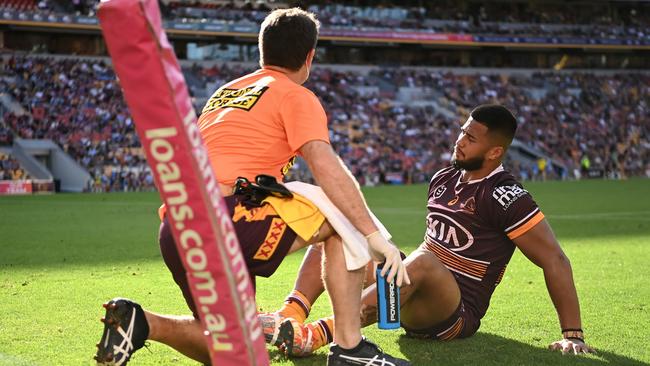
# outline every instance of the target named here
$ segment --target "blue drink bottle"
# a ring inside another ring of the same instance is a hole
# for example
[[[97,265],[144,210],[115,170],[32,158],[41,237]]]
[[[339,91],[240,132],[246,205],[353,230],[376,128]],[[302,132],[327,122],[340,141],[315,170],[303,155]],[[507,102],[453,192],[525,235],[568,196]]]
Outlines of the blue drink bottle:
[[[383,263],[378,265],[376,271],[377,306],[378,318],[378,329],[396,329],[400,327],[400,307],[399,288],[395,282],[390,283],[380,274],[383,267]]]

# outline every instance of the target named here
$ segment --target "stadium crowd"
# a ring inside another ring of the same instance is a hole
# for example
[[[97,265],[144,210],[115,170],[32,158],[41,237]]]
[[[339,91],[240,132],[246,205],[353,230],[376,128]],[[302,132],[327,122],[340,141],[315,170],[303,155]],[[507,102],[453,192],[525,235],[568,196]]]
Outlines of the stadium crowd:
[[[431,87],[441,94],[440,102],[456,111],[458,115],[466,115],[474,104],[497,102],[512,108],[519,119],[520,127],[517,133],[518,139],[542,151],[550,158],[569,168],[574,176],[584,170],[583,159],[590,161],[589,168],[601,169],[623,177],[628,174],[644,176],[650,162],[650,140],[646,137],[650,132],[650,124],[646,116],[650,111],[650,76],[646,74],[632,74],[598,75],[586,73],[538,73],[531,75],[464,75],[403,69],[393,69],[374,72],[391,83],[419,87]],[[536,166],[522,167],[527,170],[522,178],[539,176]],[[562,176],[561,172],[550,172]]]
[[[5,145],[12,145],[13,143],[13,135],[14,137],[12,130],[7,127],[1,120],[0,122],[0,146]],[[14,117],[14,116],[7,115],[5,118]]]
[[[90,172],[94,180],[88,188],[96,191],[117,190],[142,190],[153,189],[153,180],[140,150],[140,145],[132,121],[111,67],[100,61],[80,60],[76,59],[20,58],[13,57],[3,61],[0,73],[0,92],[10,93],[31,115],[16,116],[12,113],[5,113],[4,122],[18,137],[32,139],[51,139]]]
[[[316,68],[306,85],[322,100],[329,117],[332,143],[362,184],[427,182],[431,173],[447,164],[460,122],[472,106],[482,103],[501,103],[513,109],[521,124],[517,139],[547,156],[548,161],[520,164],[521,159],[513,159],[507,164],[521,179],[562,178],[578,178],[592,170],[602,171],[613,177],[650,174],[650,125],[646,117],[650,111],[650,77],[645,74],[598,75],[575,73],[539,73],[531,75],[465,75],[422,69],[374,69],[365,75],[357,71],[342,71],[326,68]],[[153,189],[153,180],[145,161],[132,121],[111,68],[102,61],[66,59],[12,57],[2,61],[0,91],[10,93],[32,116],[4,115],[4,123],[20,138],[51,138],[91,173],[93,180],[88,189],[95,191],[120,191]],[[248,66],[223,64],[206,67],[195,65],[184,70],[203,85],[210,83],[217,85],[251,70]],[[398,87],[427,88],[437,105],[416,106],[396,100]],[[395,87],[394,92],[360,93],[357,88],[366,87],[376,80]],[[309,179],[299,163],[292,173],[292,178]],[[445,117],[440,108],[447,109],[456,118]]]
[[[374,7],[364,7],[335,4],[315,5],[309,6],[309,10],[317,14],[324,25],[338,27],[415,29],[443,33],[460,33],[519,36],[576,36],[610,38],[650,39],[650,16],[641,9],[627,8],[617,9],[617,17],[610,13],[611,9],[601,6],[582,7],[577,10],[575,4],[546,3],[541,5],[533,3],[486,2],[482,4],[469,4],[457,1],[422,2],[421,6],[408,8],[400,6]]]
[[[308,6],[299,1],[286,1],[285,6],[300,5],[315,13],[324,26],[334,28],[415,30],[440,33],[461,33],[485,35],[590,37],[638,40],[650,40],[650,5],[641,4],[605,4],[598,6],[557,2],[471,2],[445,0],[432,2],[421,2],[414,6],[400,2],[387,1],[371,6],[333,4],[328,1],[311,1]],[[235,23],[244,22],[259,24],[271,8],[283,4],[260,1],[198,1],[160,0],[161,11],[166,19],[184,22],[203,22],[210,21]],[[0,9],[15,9],[27,11],[54,12],[91,16],[95,16],[97,0],[11,0],[0,3]]]

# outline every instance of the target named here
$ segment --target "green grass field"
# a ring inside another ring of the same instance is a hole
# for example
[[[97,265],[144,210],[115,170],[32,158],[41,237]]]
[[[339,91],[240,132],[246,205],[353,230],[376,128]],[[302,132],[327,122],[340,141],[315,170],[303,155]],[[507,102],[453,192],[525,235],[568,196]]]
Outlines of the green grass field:
[[[372,325],[363,332],[391,353],[405,355],[416,365],[650,365],[650,180],[630,180],[621,182],[600,181],[529,183],[527,187],[541,206],[572,263],[582,308],[583,325],[588,343],[598,349],[598,355],[575,358],[546,350],[548,344],[559,338],[559,325],[540,270],[516,252],[477,335],[469,339],[444,343],[403,338],[403,331],[381,331]],[[187,313],[183,300],[161,259],[156,241],[158,222],[156,210],[160,202],[156,194],[60,194],[47,196],[0,197],[0,365],[90,365],[102,328],[99,318],[103,315],[101,303],[117,295],[135,299],[148,309],[164,313]],[[369,204],[392,232],[397,242],[407,253],[421,242],[424,230],[426,186],[416,186],[371,188],[365,191]],[[271,280],[258,280],[258,305],[265,310],[276,309],[292,286],[302,255],[289,256]],[[161,344],[152,344],[149,351],[141,350],[134,357],[132,365],[196,365]],[[287,360],[271,349],[273,365],[325,365],[325,350],[307,359]],[[315,304],[312,317],[328,315],[331,309],[325,297]]]

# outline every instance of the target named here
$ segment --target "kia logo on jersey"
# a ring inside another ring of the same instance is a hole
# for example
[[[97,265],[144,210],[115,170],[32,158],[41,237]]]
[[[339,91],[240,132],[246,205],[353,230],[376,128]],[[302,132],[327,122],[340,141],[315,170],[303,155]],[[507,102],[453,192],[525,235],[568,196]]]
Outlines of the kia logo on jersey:
[[[450,217],[444,214],[436,212],[430,212],[427,217],[427,229],[426,236],[453,251],[461,251],[470,247],[474,241],[473,235],[462,225]]]

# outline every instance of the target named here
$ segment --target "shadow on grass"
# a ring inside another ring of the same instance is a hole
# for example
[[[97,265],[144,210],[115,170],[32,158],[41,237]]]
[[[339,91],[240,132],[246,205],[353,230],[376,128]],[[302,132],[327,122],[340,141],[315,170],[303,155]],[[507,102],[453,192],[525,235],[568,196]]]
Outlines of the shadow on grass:
[[[479,333],[468,339],[443,342],[410,338],[403,335],[398,340],[400,351],[411,361],[412,365],[437,365],[454,366],[458,365],[505,366],[509,365],[518,366],[522,365],[549,366],[563,365],[572,366],[649,366],[650,364],[605,351],[599,351],[595,354],[575,356],[563,355],[559,352],[553,351],[496,335],[487,333]],[[327,353],[324,349],[309,357],[288,359],[277,350],[269,349],[269,355],[273,365],[292,365],[305,366],[326,365]]]
[[[318,352],[308,357],[300,358],[288,358],[278,350],[274,348],[275,349],[269,349],[269,355],[272,365],[281,364],[305,366],[314,366],[318,365],[321,366],[327,364],[327,353],[319,350]],[[324,349],[328,349],[325,346]]]
[[[402,353],[411,360],[413,365],[443,365],[447,366],[460,365],[540,365],[601,366],[607,365],[628,366],[648,366],[649,364],[620,355],[605,351],[599,351],[594,355],[585,355],[575,356],[563,355],[559,352],[537,347],[511,339],[488,333],[479,333],[471,338],[449,342],[442,342],[409,338],[403,335],[398,341]]]

